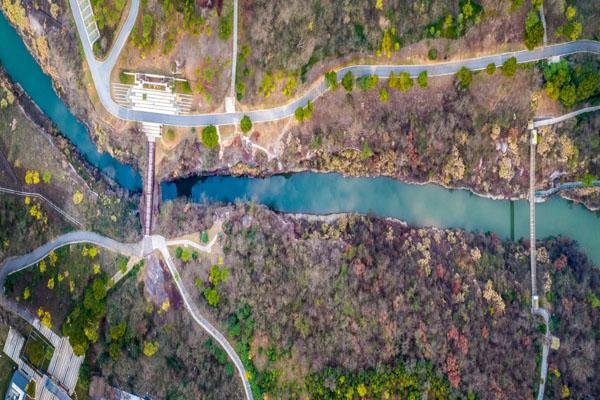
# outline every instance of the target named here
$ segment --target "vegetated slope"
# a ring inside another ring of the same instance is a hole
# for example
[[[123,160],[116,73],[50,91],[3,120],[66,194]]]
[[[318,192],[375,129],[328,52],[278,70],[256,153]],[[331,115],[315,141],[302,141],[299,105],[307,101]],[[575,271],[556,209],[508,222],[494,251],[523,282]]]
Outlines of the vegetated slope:
[[[138,197],[112,185],[100,175],[99,171],[89,165],[70,141],[54,128],[45,115],[0,72],[0,186],[16,190],[41,194],[82,224],[84,229],[90,229],[111,237],[133,241],[141,230],[136,210]],[[6,255],[23,254],[44,243],[66,230],[79,228],[57,213],[45,200],[30,197],[2,194],[0,201],[4,203],[0,220],[0,260]]]
[[[491,234],[472,233],[456,230],[414,229],[396,222],[368,217],[345,216],[325,222],[309,222],[274,213],[260,206],[239,205],[230,209],[224,224],[223,263],[231,275],[218,288],[220,298],[215,314],[220,321],[227,321],[227,330],[243,360],[256,371],[256,383],[264,393],[290,398],[310,393],[315,398],[340,398],[335,390],[357,390],[361,382],[370,393],[376,393],[377,383],[390,376],[390,369],[401,363],[411,369],[424,360],[430,362],[434,372],[441,373],[453,390],[477,395],[481,399],[530,398],[537,383],[536,361],[541,353],[539,321],[530,315],[528,249],[524,243],[506,242]],[[539,285],[545,292],[541,302],[553,312],[553,327],[565,347],[550,356],[549,390],[552,397],[566,386],[575,397],[584,398],[598,392],[597,382],[598,358],[590,348],[599,344],[593,331],[600,321],[597,312],[598,272],[570,240],[558,239],[540,243]],[[186,282],[208,282],[205,261],[191,262],[184,267]],[[172,207],[173,215],[195,215],[195,207]],[[247,332],[245,318],[238,316],[245,307],[251,310],[252,327]],[[200,291],[197,296],[200,305],[210,309]]]
[[[171,300],[168,308],[154,305],[146,299],[144,283],[131,277],[113,291],[107,297],[108,311],[105,327],[98,342],[91,347],[88,362],[93,376],[98,376],[115,386],[127,391],[140,394],[148,393],[152,398],[175,399],[243,399],[241,382],[232,364],[227,365],[227,356],[190,317],[171,282],[167,282],[166,287]],[[124,334],[112,336],[120,324],[123,328]]]
[[[445,58],[448,52],[456,54],[475,46],[479,52],[484,45],[489,49],[501,44],[521,42],[522,37],[521,28],[524,10],[511,10],[509,2],[476,1],[472,0],[450,1],[439,0],[418,2],[402,0],[336,1],[297,0],[282,2],[274,2],[266,0],[253,0],[240,3],[240,36],[239,40],[237,89],[238,98],[246,101],[264,101],[273,93],[268,103],[275,103],[277,99],[282,99],[281,92],[287,97],[292,96],[301,82],[311,82],[321,74],[323,65],[337,65],[353,59],[368,57],[370,63],[384,63],[394,59],[396,53],[401,54],[404,63],[409,59],[426,59],[429,48],[434,47],[440,59]],[[425,38],[430,40],[404,54],[400,50]],[[314,66],[320,73],[308,75]]]
[[[587,73],[580,76],[593,77],[584,85],[578,82],[576,70],[597,70],[593,56],[574,57],[567,67],[570,82],[562,83],[563,89],[554,92],[542,76],[547,67],[530,64],[517,67],[513,76],[508,76],[499,69],[490,74],[484,71],[472,75],[472,81],[463,89],[458,79],[449,77],[429,78],[425,89],[409,80],[406,88],[397,90],[390,87],[390,81],[380,81],[376,87],[364,90],[356,86],[349,92],[341,88],[326,94],[314,103],[312,117],[290,130],[288,136],[282,140],[286,145],[283,157],[287,170],[312,169],[341,172],[351,175],[387,175],[410,181],[434,181],[457,187],[465,186],[481,193],[515,196],[525,193],[528,186],[529,147],[526,121],[536,115],[559,115],[593,102],[600,87],[598,79]],[[536,172],[541,185],[550,186],[550,175],[555,171],[565,172],[563,180],[580,180],[586,174],[596,171],[596,131],[593,123],[585,123],[598,119],[598,112],[579,119],[574,119],[540,130],[539,164]],[[570,92],[581,93],[581,97],[569,96]],[[563,98],[568,100],[564,108],[559,102]],[[589,91],[576,89],[589,86]]]

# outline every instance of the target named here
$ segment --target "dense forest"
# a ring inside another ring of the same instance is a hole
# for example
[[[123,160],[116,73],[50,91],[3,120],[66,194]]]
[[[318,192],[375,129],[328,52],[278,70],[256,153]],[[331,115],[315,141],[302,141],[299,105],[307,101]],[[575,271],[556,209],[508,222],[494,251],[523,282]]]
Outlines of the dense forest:
[[[407,227],[396,221],[350,215],[320,220],[289,217],[254,205],[239,205],[224,211],[223,259],[218,269],[213,258],[186,259],[179,267],[190,292],[196,292],[199,305],[219,320],[254,377],[254,393],[290,398],[308,395],[313,398],[339,398],[349,390],[359,399],[363,390],[368,394],[409,393],[395,390],[394,382],[411,382],[410,376],[418,377],[414,392],[423,394],[423,379],[434,379],[424,386],[441,388],[430,398],[471,397],[485,399],[532,398],[537,386],[541,322],[530,315],[528,243],[504,241],[494,234],[472,233],[456,230],[420,229]],[[553,312],[551,331],[561,339],[562,348],[550,355],[549,398],[558,398],[568,390],[575,398],[588,398],[599,391],[597,376],[599,361],[594,349],[597,345],[599,272],[570,239],[554,238],[539,243],[539,285],[545,292],[541,303]],[[171,203],[160,219],[164,227],[179,218],[188,218],[191,230],[207,228],[213,217],[192,207]],[[228,270],[223,279],[215,283],[215,270]],[[217,300],[207,295],[211,288],[218,292]]]

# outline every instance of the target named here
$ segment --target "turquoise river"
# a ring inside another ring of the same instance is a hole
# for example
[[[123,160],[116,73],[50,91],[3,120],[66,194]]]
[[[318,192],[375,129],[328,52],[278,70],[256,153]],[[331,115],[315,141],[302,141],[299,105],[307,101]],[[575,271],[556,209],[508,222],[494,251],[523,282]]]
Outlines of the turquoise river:
[[[528,207],[526,201],[495,200],[476,196],[465,190],[448,190],[436,185],[418,185],[406,184],[390,178],[349,178],[336,174],[300,173],[287,176],[275,176],[264,179],[227,177],[192,178],[161,184],[163,202],[184,195],[197,202],[208,201],[231,202],[241,198],[264,204],[278,211],[323,214],[346,212],[369,213],[380,216],[396,218],[418,226],[431,226],[495,232],[504,238],[528,237]],[[83,124],[74,116],[53,90],[51,82],[27,50],[19,36],[0,12],[0,62],[14,81],[20,84],[31,97],[89,162],[129,190],[137,191],[141,190],[141,178],[139,172],[105,153],[100,153]],[[591,211],[581,206],[559,198],[554,198],[537,205],[537,238],[564,234],[576,240],[596,264],[600,266],[600,213]]]

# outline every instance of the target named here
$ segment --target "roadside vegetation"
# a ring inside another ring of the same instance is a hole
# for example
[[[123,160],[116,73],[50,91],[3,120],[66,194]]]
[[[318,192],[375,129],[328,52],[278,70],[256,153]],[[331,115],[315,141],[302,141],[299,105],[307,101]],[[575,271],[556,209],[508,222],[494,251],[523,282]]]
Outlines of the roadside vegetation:
[[[94,53],[98,56],[102,57],[106,55],[111,46],[116,34],[117,34],[121,18],[127,4],[127,0],[90,0],[94,14],[94,17],[100,33],[100,38],[94,45]]]
[[[188,82],[177,83],[176,91],[193,96],[192,108],[196,111],[212,111],[223,103],[230,82],[231,40],[233,25],[233,0],[219,1],[142,0],[139,17],[132,31],[130,42],[121,55],[119,67],[127,70],[152,72],[167,75],[177,74]]]
[[[56,332],[71,335],[69,319],[75,319],[73,313],[83,304],[87,304],[84,312],[78,312],[81,316],[93,314],[87,311],[96,311],[92,307],[102,300],[99,295],[92,297],[89,293],[91,289],[99,287],[93,283],[102,280],[106,287],[110,276],[117,272],[123,258],[91,245],[70,245],[58,249],[52,252],[43,260],[31,267],[8,276],[5,287],[8,295],[29,309],[32,314],[39,316],[42,323]],[[92,336],[99,328],[93,323],[86,325],[87,337]],[[74,336],[70,343],[74,346],[82,344],[80,340]],[[76,350],[78,355],[84,352]],[[92,318],[89,322],[96,322]]]
[[[233,366],[223,367],[221,360],[227,363],[227,357],[222,349],[212,343],[207,334],[192,321],[171,280],[164,281],[164,288],[167,292],[169,301],[161,304],[154,304],[148,290],[149,281],[140,274],[137,279],[129,278],[113,290],[109,291],[106,298],[107,310],[105,321],[101,326],[98,339],[89,349],[85,364],[92,376],[99,378],[105,382],[133,393],[150,395],[154,398],[218,398],[239,399],[243,398],[241,383]]]
[[[597,62],[593,56],[573,56],[556,64],[517,64],[513,57],[500,66],[490,65],[484,71],[476,72],[463,68],[454,77],[418,78],[416,83],[407,73],[394,74],[371,89],[342,93],[338,90],[326,93],[313,105],[312,118],[289,130],[290,139],[282,138],[288,145],[283,157],[287,170],[310,169],[341,172],[352,175],[386,175],[409,181],[434,181],[451,186],[467,186],[479,192],[515,196],[525,193],[528,184],[526,171],[529,151],[525,131],[527,120],[537,113],[545,114],[549,111],[535,111],[538,107],[550,108],[555,116],[567,112],[561,105],[572,107],[576,103],[581,106],[594,101],[600,91],[597,75]],[[575,133],[569,130],[583,120],[566,121],[559,140],[548,133],[550,150],[546,151],[538,173],[541,183],[555,170],[567,171],[566,180],[577,180],[586,173],[598,174],[594,154],[594,128],[586,123]],[[338,82],[326,77],[329,86],[339,85],[351,88],[356,80]],[[361,151],[367,145],[371,152]],[[543,131],[556,131],[556,126]],[[428,84],[426,90],[420,82]]]
[[[274,2],[255,0],[240,4],[241,35],[240,52],[238,56],[237,85],[238,100],[259,101],[269,98],[278,99],[288,97],[298,91],[303,83],[309,82],[308,75],[317,64],[352,54],[377,57],[387,59],[404,46],[427,37],[459,37],[471,26],[478,23],[483,8],[473,0],[461,1],[458,6],[449,5],[442,1],[436,1],[415,5],[411,2],[366,1],[342,5],[331,1],[306,3],[297,1],[287,2]],[[292,22],[285,19],[287,15],[294,15]]]

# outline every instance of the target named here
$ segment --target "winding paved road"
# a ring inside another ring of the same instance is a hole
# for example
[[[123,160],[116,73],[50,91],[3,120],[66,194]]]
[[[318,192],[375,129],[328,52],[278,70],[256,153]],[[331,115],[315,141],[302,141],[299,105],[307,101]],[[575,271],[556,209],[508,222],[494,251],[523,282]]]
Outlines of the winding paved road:
[[[243,363],[229,342],[207,319],[203,317],[187,292],[172,260],[167,246],[176,244],[189,245],[201,251],[210,251],[216,240],[216,236],[208,245],[204,246],[185,240],[176,240],[168,242],[164,237],[159,235],[147,236],[141,241],[137,243],[122,243],[95,233],[87,231],[75,231],[60,236],[25,255],[18,257],[10,257],[0,264],[0,284],[3,291],[6,276],[26,268],[38,262],[47,256],[51,251],[67,245],[79,243],[91,243],[120,254],[132,257],[142,257],[157,249],[161,253],[174,280],[186,307],[195,322],[222,346],[236,367],[243,384],[246,400],[253,400],[253,396]],[[8,302],[2,302],[3,296],[0,296],[0,301],[7,308],[14,312]]]
[[[19,257],[12,257],[5,260],[1,268],[0,274],[5,276],[26,268],[38,262],[44,258],[52,251],[56,249],[67,245],[81,243],[91,243],[112,251],[118,253],[129,256],[142,256],[143,250],[142,242],[138,243],[122,243],[95,233],[87,231],[73,231],[60,236],[53,240],[41,246],[29,253]]]
[[[268,109],[250,111],[245,113],[240,112],[186,115],[170,115],[133,110],[118,105],[110,96],[110,75],[124,46],[137,17],[140,1],[132,0],[129,14],[107,58],[103,61],[96,60],[91,46],[88,40],[80,40],[89,66],[99,99],[108,112],[118,118],[134,121],[156,123],[175,126],[229,125],[238,123],[244,114],[248,115],[253,122],[261,122],[278,120],[293,115],[297,108],[315,100],[328,90],[324,79],[320,78],[300,97],[284,105]],[[600,41],[581,40],[537,48],[530,51],[526,50],[485,56],[463,60],[442,63],[418,65],[355,65],[342,68],[337,71],[338,80],[349,70],[357,77],[375,74],[383,78],[389,77],[390,73],[405,71],[415,77],[422,71],[427,71],[429,76],[438,76],[455,74],[463,65],[472,70],[483,70],[490,62],[500,66],[509,58],[515,56],[518,63],[523,63],[581,52],[600,53]],[[80,39],[87,35],[80,11],[75,0],[69,0]],[[237,22],[234,26],[237,38]]]
[[[253,400],[253,396],[243,363],[233,348],[224,336],[205,318],[202,315],[191,299],[184,286],[180,276],[175,266],[172,261],[167,245],[168,243],[164,237],[156,235],[152,236],[152,247],[161,253],[174,280],[187,309],[196,323],[202,327],[206,331],[216,340],[227,353],[229,357],[233,362],[243,383],[246,400]],[[183,242],[185,241],[174,241],[169,243]]]

